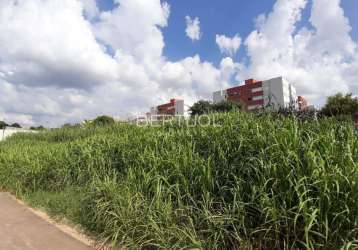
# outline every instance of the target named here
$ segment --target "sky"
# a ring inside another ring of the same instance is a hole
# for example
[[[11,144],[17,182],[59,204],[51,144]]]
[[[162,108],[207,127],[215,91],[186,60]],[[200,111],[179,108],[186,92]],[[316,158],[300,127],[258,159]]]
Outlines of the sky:
[[[327,97],[338,92],[358,94],[358,17],[355,13],[358,8],[358,1],[350,0],[165,0],[0,0],[0,119],[9,122],[18,122],[26,126],[40,125],[57,126],[68,122],[73,123],[105,114],[124,119],[145,113],[152,106],[167,102],[170,98],[182,98],[189,105],[201,99],[211,99],[212,92],[239,84],[248,77],[263,80],[282,75],[296,86],[298,94],[306,97],[310,103],[319,106],[323,105]]]

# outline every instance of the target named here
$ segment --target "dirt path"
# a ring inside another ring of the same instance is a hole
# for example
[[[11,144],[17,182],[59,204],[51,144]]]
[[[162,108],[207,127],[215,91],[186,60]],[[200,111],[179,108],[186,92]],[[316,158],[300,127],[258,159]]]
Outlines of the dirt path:
[[[0,193],[0,250],[85,250],[94,249],[89,246],[85,242],[75,238],[58,227],[52,224],[25,206],[14,199],[13,197],[6,193]]]

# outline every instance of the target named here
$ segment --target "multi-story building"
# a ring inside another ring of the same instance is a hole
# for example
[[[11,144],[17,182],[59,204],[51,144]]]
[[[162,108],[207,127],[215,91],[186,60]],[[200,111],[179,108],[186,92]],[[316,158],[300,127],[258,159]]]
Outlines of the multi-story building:
[[[160,116],[184,116],[184,100],[175,99],[171,99],[169,103],[164,104],[154,107],[153,106],[148,114],[147,112],[147,116],[151,117]]]
[[[298,101],[298,107],[300,111],[306,110],[311,108],[310,107],[306,99],[302,96],[298,96],[297,103]]]
[[[276,109],[281,108],[289,107],[298,108],[298,100],[296,95],[296,91],[295,87],[282,77],[278,77],[269,80],[263,81],[256,81],[252,79],[246,80],[242,85],[224,90],[221,90],[213,93],[213,102],[216,103],[226,100],[243,104],[245,109],[249,111],[269,106]]]

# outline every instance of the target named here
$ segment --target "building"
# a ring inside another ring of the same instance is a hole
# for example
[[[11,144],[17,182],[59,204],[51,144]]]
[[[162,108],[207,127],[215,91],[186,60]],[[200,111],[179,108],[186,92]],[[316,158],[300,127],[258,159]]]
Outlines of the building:
[[[305,110],[312,109],[311,105],[310,107],[306,99],[302,96],[298,96],[297,103],[298,101],[298,109],[301,111]]]
[[[263,81],[256,81],[253,79],[246,80],[242,85],[225,90],[221,90],[213,93],[213,102],[216,103],[226,100],[243,104],[246,110],[248,111],[270,106],[276,109],[281,108],[289,107],[298,108],[298,100],[296,95],[296,91],[295,87],[282,77],[278,77],[269,80]]]
[[[154,107],[153,106],[148,114],[147,112],[147,117],[162,116],[184,116],[185,111],[184,110],[184,100],[175,99],[171,99],[169,103],[164,104]]]
[[[33,130],[18,128],[8,127],[4,129],[1,129],[0,132],[0,141],[4,140],[9,137],[17,133],[37,133],[37,131],[33,131]]]

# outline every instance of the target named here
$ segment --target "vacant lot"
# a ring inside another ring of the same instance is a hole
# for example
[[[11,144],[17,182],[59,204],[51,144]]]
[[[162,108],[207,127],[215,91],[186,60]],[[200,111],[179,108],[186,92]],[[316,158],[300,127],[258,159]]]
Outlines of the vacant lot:
[[[67,218],[80,225],[91,233],[116,245],[130,248],[161,249],[226,249],[255,248],[276,249],[321,248],[332,249],[357,247],[358,231],[358,136],[350,124],[329,119],[302,123],[292,118],[283,118],[273,115],[235,114],[213,114],[210,119],[215,119],[216,126],[198,127],[176,123],[162,127],[148,127],[142,128],[131,125],[61,129],[35,134],[17,135],[0,144],[0,187],[13,192],[33,205],[45,208],[50,214]]]

